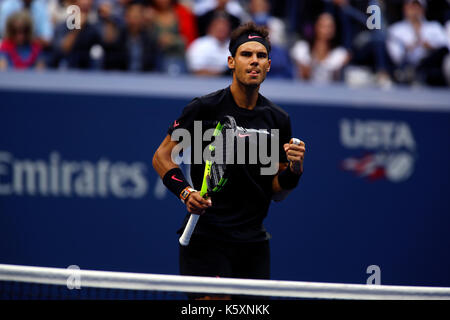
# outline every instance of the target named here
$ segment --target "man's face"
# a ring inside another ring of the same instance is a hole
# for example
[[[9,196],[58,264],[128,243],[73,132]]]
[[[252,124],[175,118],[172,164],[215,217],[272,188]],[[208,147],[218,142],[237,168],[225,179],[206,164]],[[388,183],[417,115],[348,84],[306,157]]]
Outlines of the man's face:
[[[270,8],[269,9],[269,4],[267,0],[251,0],[249,5],[249,9],[252,14],[265,13],[269,12]]]
[[[143,7],[139,4],[134,4],[129,7],[126,12],[125,18],[128,29],[133,32],[138,32],[142,29],[144,22],[143,11]]]
[[[264,45],[258,42],[252,41],[243,44],[238,48],[234,57],[228,57],[228,65],[230,69],[234,70],[233,79],[238,81],[242,84],[248,86],[258,86],[265,80],[267,72],[270,70],[271,61],[268,56],[268,53]]]
[[[404,6],[404,15],[406,19],[412,21],[422,20],[425,14],[425,11],[421,4],[416,2],[411,2],[413,3],[406,3]]]
[[[226,41],[229,37],[230,33],[230,24],[228,20],[224,18],[217,18],[212,21],[212,22],[209,28],[209,34],[217,39],[221,42],[222,42]]]

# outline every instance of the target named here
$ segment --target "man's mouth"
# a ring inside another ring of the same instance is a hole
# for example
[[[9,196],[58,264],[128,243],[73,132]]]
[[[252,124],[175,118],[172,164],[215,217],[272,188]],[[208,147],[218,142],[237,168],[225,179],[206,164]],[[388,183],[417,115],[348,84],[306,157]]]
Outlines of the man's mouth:
[[[260,71],[258,70],[249,70],[247,71],[251,76],[255,76],[259,75]]]

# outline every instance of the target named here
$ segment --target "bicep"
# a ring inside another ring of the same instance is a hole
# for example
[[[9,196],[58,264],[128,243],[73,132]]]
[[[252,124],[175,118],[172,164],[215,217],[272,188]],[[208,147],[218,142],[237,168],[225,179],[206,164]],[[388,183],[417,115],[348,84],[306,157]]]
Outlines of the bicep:
[[[153,166],[157,172],[160,176],[162,178],[167,171],[173,168],[177,167],[177,165],[172,159],[172,151],[178,143],[177,141],[172,141],[171,136],[168,134],[158,148],[155,153],[153,157]]]

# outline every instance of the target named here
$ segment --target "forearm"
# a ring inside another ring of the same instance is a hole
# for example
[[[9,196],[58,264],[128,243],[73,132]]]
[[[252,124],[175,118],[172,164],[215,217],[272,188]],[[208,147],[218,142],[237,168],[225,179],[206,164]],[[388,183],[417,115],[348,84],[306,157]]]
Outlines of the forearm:
[[[283,200],[290,194],[297,184],[302,174],[295,174],[291,172],[288,172],[288,180],[290,179],[291,181],[287,183],[286,181],[286,177],[283,177],[280,183],[280,173],[286,170],[290,170],[287,164],[280,164],[280,169],[277,175],[273,177],[272,184],[272,193],[273,191],[272,200],[277,202]]]
[[[274,177],[272,181],[272,190],[273,194],[276,194],[282,192],[283,190],[279,183],[278,177],[279,173],[286,169],[288,167],[288,163],[280,163],[278,172]]]

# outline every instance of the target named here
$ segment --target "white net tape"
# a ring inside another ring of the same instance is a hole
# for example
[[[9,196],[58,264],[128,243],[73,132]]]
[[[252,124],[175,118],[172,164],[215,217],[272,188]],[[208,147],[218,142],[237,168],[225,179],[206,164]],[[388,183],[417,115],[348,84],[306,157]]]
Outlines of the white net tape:
[[[347,284],[287,281],[238,279],[205,277],[132,273],[68,269],[24,266],[0,264],[0,281],[28,282],[33,283],[60,285],[67,286],[69,279],[78,279],[81,287],[107,288],[116,289],[162,291],[238,295],[249,295],[285,298],[311,298],[334,299],[368,299],[394,300],[406,299],[411,300],[434,299],[450,299],[450,287],[430,287],[406,286]]]

